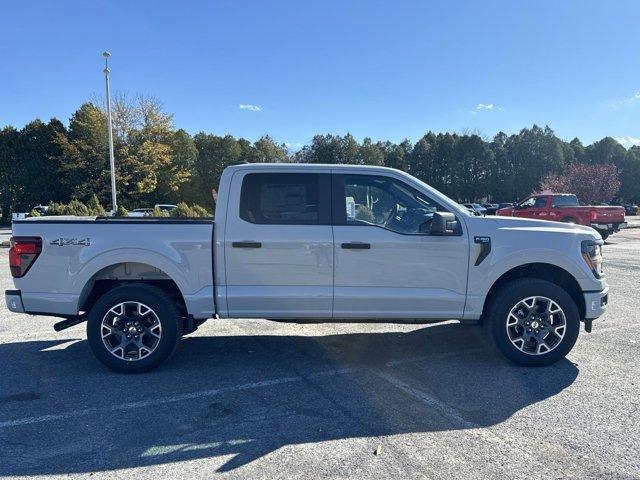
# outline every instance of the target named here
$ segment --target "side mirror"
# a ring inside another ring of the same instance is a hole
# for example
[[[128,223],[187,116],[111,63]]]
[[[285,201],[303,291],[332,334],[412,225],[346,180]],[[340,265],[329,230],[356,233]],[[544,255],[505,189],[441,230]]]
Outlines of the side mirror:
[[[452,235],[456,234],[458,227],[458,223],[454,214],[447,212],[436,212],[433,216],[431,223],[431,227],[430,232],[431,235],[437,235],[441,236],[446,235]]]

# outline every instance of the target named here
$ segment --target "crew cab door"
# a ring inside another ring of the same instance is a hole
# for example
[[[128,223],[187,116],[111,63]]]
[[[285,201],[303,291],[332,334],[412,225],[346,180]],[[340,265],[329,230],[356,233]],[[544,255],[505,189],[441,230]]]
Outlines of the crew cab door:
[[[430,318],[437,319],[460,318],[464,309],[468,268],[469,248],[467,235],[462,229],[453,236],[433,236],[429,234],[430,222],[434,212],[443,208],[427,196],[399,179],[390,176],[365,174],[342,174],[333,172],[333,223],[335,262],[334,287],[334,318],[388,319],[399,318]]]
[[[239,172],[234,175],[230,191],[225,235],[226,295],[230,317],[287,318],[331,318],[333,287],[333,235],[330,223],[330,173],[297,173],[285,172],[275,173],[252,172]]]

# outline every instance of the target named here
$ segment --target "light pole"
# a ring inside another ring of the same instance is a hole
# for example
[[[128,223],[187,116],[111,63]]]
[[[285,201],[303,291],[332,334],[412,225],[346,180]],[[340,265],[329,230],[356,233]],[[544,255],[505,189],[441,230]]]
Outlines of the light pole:
[[[109,77],[108,59],[111,54],[107,50],[102,54],[105,59],[105,68],[103,71],[105,75],[106,95],[108,126],[109,152],[111,180],[112,202],[112,213],[114,216],[117,212],[116,187],[115,176],[115,164],[114,157],[113,136],[112,127],[111,104],[110,100]]]

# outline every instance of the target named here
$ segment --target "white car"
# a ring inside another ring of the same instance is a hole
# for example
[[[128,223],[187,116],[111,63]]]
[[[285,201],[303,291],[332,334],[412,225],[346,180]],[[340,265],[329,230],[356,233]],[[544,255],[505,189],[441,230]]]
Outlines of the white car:
[[[66,218],[44,217],[14,221],[10,265],[16,289],[5,291],[9,310],[65,318],[54,327],[59,330],[87,320],[88,341],[97,358],[113,369],[125,372],[147,371],[170,357],[182,335],[195,330],[204,320],[215,317],[265,318],[274,320],[419,323],[453,319],[468,323],[483,323],[503,355],[520,365],[548,365],[564,357],[576,342],[582,321],[589,332],[592,320],[605,313],[609,290],[602,271],[601,237],[587,226],[519,218],[471,216],[462,206],[407,173],[382,167],[333,165],[247,164],[228,167],[221,176],[215,223],[208,219],[154,218]],[[17,318],[26,329],[27,319]]]
[[[131,211],[128,214],[129,217],[143,217],[152,216],[154,211],[156,208],[162,211],[169,212],[178,207],[177,205],[167,204],[157,204],[152,208],[138,208]]]

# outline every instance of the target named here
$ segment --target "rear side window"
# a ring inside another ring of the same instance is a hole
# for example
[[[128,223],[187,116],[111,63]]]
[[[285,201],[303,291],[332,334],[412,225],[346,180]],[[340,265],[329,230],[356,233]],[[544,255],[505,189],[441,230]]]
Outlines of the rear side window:
[[[321,183],[329,185],[329,175],[296,173],[252,173],[245,176],[242,183],[240,201],[240,218],[253,224],[290,225],[310,225],[329,224],[329,191],[326,187],[324,192]]]
[[[560,196],[554,196],[553,203],[553,207],[574,206],[579,206],[578,198],[574,195],[562,195]]]

